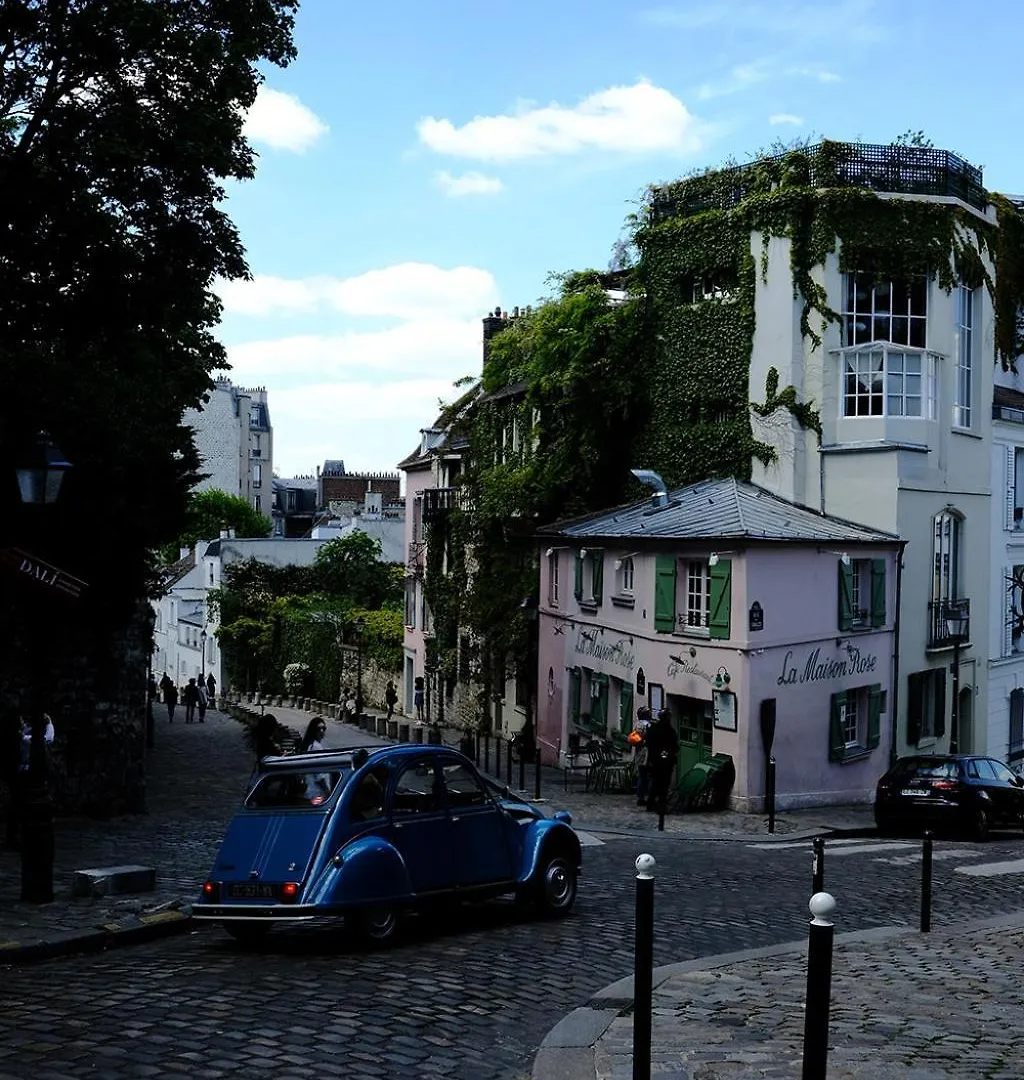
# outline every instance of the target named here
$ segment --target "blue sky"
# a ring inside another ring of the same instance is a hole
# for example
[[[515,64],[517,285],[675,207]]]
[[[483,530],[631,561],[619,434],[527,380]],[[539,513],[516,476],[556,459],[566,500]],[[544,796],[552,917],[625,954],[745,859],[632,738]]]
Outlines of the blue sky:
[[[827,0],[646,3],[642,0],[529,0],[501,7],[469,0],[304,0],[297,19],[298,60],[286,70],[271,69],[246,127],[261,160],[255,180],[231,187],[227,205],[246,245],[253,282],[220,283],[225,312],[220,334],[229,351],[235,384],[267,386],[275,435],[275,466],[282,477],[311,472],[327,458],[342,458],[349,469],[390,469],[414,446],[459,377],[480,372],[480,319],[492,306],[530,305],[546,294],[549,272],[607,265],[612,247],[645,187],[730,158],[745,159],[773,142],[815,135],[885,143],[911,128],[984,168],[986,187],[1013,192],[1024,190],[1019,134],[1024,127],[1019,51],[1024,12],[1014,0],[983,0],[967,6],[943,0]]]

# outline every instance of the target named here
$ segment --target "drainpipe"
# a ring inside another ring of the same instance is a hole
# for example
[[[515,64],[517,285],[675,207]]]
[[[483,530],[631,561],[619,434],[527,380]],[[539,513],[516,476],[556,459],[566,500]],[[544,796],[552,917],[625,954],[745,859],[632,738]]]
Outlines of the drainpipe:
[[[897,761],[897,738],[900,674],[899,668],[900,650],[901,604],[903,557],[907,541],[901,539],[897,562],[896,575],[895,608],[892,665],[892,687],[890,697],[890,745],[889,762],[892,766]]]

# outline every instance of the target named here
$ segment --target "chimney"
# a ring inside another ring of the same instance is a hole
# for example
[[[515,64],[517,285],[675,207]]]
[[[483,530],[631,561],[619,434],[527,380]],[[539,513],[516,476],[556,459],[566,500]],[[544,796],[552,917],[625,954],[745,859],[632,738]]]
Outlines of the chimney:
[[[494,336],[508,325],[508,318],[498,305],[493,311],[483,318],[483,358],[486,363],[489,351],[488,346],[490,341]]]

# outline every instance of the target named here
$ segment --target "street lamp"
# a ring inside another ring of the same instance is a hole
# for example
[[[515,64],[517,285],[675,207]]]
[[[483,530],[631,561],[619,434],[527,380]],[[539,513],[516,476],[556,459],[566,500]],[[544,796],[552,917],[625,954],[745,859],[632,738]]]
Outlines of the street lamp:
[[[33,676],[31,694],[29,754],[24,788],[18,793],[19,813],[22,825],[21,848],[21,900],[30,903],[49,903],[53,901],[54,832],[53,805],[49,787],[49,765],[46,742],[49,720],[42,706],[42,698],[47,680],[43,669],[46,653],[46,629],[40,606],[32,604],[35,632],[33,636]],[[46,433],[40,432],[31,452],[15,470],[21,501],[26,506],[41,507],[53,504],[58,498],[65,473],[72,467]]]
[[[950,736],[951,751],[955,751],[959,744],[959,680],[960,648],[969,638],[969,603],[966,599],[957,601],[946,601],[943,613],[948,639],[953,643],[953,661],[951,666],[952,680],[951,728]]]
[[[205,668],[207,632],[204,625],[200,635],[201,649],[201,671],[200,676],[203,682],[205,682]]]
[[[363,709],[362,664],[362,641],[365,628],[365,621],[364,617],[358,617],[353,624],[353,629],[356,637],[357,647],[357,678],[356,711],[357,722],[362,717]]]

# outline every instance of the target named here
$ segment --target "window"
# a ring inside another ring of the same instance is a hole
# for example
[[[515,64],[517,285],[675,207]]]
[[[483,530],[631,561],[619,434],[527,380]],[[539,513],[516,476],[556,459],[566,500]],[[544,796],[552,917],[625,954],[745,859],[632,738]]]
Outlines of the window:
[[[935,362],[933,354],[896,349],[885,346],[874,345],[844,351],[842,361],[843,385],[842,401],[843,415],[847,417],[876,416],[908,417],[933,419],[935,414]]]
[[[527,704],[528,686],[528,669],[517,667],[515,674],[514,699],[514,703],[515,707],[525,709]]]
[[[934,517],[933,558],[933,574],[932,597],[933,601],[954,600],[959,598],[959,570],[961,546],[962,517],[954,511],[944,511]]]
[[[974,291],[962,285],[957,290],[957,355],[955,373],[953,416],[952,422],[956,427],[971,428],[972,389],[973,319]]]
[[[595,549],[581,549],[575,556],[575,571],[574,594],[579,603],[586,606],[600,606],[603,599],[603,579],[604,551]]]
[[[423,499],[422,495],[417,495],[413,502],[413,517],[412,540],[415,544],[421,542],[423,538],[422,520],[423,512]]]
[[[620,561],[619,574],[619,590],[620,594],[632,596],[634,592],[634,580],[635,574],[634,561],[632,557],[625,557]]]
[[[252,471],[253,481],[253,487],[261,487],[262,475],[262,465],[258,463],[253,465]]]
[[[442,765],[443,781],[449,804],[453,807],[482,806],[487,802],[486,794],[475,776],[465,765],[456,762]]]
[[[909,674],[907,681],[907,742],[912,745],[927,739],[943,737],[945,730],[945,707],[946,669],[942,667]]]
[[[829,761],[839,762],[875,749],[880,744],[880,718],[883,706],[882,686],[876,685],[849,689],[832,695],[829,731]]]
[[[404,815],[435,812],[441,809],[438,784],[432,761],[419,761],[406,768],[400,775],[397,781],[393,798],[392,810],[395,815]]]
[[[887,342],[924,349],[926,344],[927,301],[928,283],[925,277],[917,277],[910,281],[874,282],[871,275],[859,272],[846,275],[846,284],[842,314],[844,345],[851,346],[875,342]]]
[[[658,633],[694,633],[706,628],[711,639],[728,639],[730,635],[731,597],[731,559],[717,559],[713,566],[706,560],[678,560],[673,556],[657,555],[655,569],[654,626]],[[684,610],[677,611],[677,577],[680,567],[685,575]]]
[[[251,457],[261,457],[261,437],[259,434],[251,435]]]
[[[247,808],[277,808],[319,805],[326,800],[338,785],[342,774],[335,772],[266,774],[247,797],[245,803]]]
[[[1005,657],[1024,652],[1024,593],[1024,565],[1005,566],[1003,573],[1003,634],[1001,655]]]
[[[559,562],[560,556],[559,552],[555,551],[548,558],[548,582],[549,592],[548,597],[550,606],[555,607],[559,607]]]
[[[414,578],[407,578],[405,582],[405,626],[413,630],[416,626],[416,583]]]
[[[211,587],[215,585],[215,568],[212,561],[208,566],[208,583]]]
[[[1007,761],[1012,763],[1024,759],[1024,688],[1016,688],[1009,695],[1009,743]]]
[[[254,507],[257,512],[262,512],[262,500],[260,495],[256,495],[254,498]]]
[[[679,616],[679,622],[689,628],[705,628],[708,624],[710,601],[710,578],[708,564],[704,561],[690,560],[685,563],[687,584],[686,605],[685,612]]]
[[[839,612],[838,625],[840,630],[849,630],[883,626],[886,620],[886,563],[884,559],[855,559],[847,565],[839,560]]]
[[[293,489],[286,492],[286,512],[294,512],[297,507],[297,494]]]

